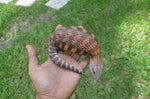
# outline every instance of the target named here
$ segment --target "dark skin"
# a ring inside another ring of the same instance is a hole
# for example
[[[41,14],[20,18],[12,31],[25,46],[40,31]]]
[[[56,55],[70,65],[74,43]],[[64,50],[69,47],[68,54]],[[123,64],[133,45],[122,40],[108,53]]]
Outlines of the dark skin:
[[[72,94],[76,88],[81,78],[81,74],[76,73],[65,69],[60,67],[54,63],[53,62],[50,58],[42,64],[40,65],[38,61],[36,49],[30,45],[27,45],[26,47],[28,52],[29,60],[29,74],[32,80],[34,87],[37,92],[37,99],[68,99]],[[64,60],[77,68],[82,71],[88,64],[89,60],[89,58],[86,58],[79,63],[78,62],[80,55],[76,54],[72,55],[74,56],[69,56],[73,53],[66,51],[63,53],[59,53],[59,56]],[[56,30],[62,27],[63,26],[59,25],[56,28]],[[80,26],[78,27],[82,28],[84,27]]]

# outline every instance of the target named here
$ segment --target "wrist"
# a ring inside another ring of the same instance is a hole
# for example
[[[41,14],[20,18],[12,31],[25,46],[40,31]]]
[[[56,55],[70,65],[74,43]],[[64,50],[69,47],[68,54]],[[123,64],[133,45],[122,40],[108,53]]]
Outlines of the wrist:
[[[38,95],[37,94],[36,99],[58,99],[55,97],[53,97],[49,95]]]

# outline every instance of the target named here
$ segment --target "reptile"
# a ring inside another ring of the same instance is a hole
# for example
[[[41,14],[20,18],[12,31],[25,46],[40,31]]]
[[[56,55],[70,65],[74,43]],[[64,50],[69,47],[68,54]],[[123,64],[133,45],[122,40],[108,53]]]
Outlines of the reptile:
[[[73,53],[78,53],[80,55],[90,56],[89,67],[93,76],[95,80],[99,80],[102,72],[103,70],[103,64],[100,57],[100,45],[98,41],[94,35],[88,31],[84,29],[79,27],[75,27],[71,26],[72,27],[62,27],[57,30],[51,34],[48,40],[47,46],[46,46],[48,53],[49,56],[52,61],[59,66],[75,72],[83,75],[84,73],[80,70],[63,60],[58,54],[59,51],[69,51]]]

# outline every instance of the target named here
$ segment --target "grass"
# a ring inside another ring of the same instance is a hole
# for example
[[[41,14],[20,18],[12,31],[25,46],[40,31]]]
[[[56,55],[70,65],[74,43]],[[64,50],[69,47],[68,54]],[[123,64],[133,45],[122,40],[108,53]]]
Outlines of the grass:
[[[96,36],[101,45],[101,55],[104,65],[104,71],[102,74],[102,79],[100,83],[94,81],[90,72],[87,67],[84,71],[88,77],[82,77],[82,78],[77,88],[71,98],[72,99],[86,99],[84,98],[93,99],[150,99],[150,11],[149,7],[150,1],[148,0],[81,0],[72,0],[64,7],[59,10],[54,10],[43,5],[49,0],[38,0],[30,7],[26,7],[14,6],[15,0],[7,5],[3,4],[0,4],[0,98],[5,99],[9,98],[16,99],[14,98],[24,99],[28,98],[29,99],[35,98],[36,94],[29,76],[28,73],[28,56],[25,47],[28,43],[29,44],[33,45],[37,50],[40,63],[43,63],[47,58],[47,52],[45,48],[46,43],[49,35],[53,32],[58,24],[62,24],[64,26],[76,26],[81,25],[83,26]]]

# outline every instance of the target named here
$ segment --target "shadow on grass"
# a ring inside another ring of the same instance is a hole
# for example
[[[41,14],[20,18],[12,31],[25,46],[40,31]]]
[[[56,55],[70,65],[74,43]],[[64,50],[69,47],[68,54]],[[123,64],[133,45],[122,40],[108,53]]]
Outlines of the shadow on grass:
[[[132,20],[123,20],[126,19],[131,15],[137,15],[135,14],[141,11],[146,10],[147,10],[144,5],[147,5],[148,2],[144,1],[131,2],[127,0],[128,1],[121,1],[111,4],[113,3],[107,3],[108,7],[110,8],[110,12],[103,17],[101,18],[106,19],[103,25],[107,27],[106,28],[103,33],[102,32],[100,37],[101,39],[102,44],[103,42],[102,49],[102,53],[103,57],[105,57],[104,63],[106,67],[105,67],[103,75],[103,80],[105,83],[105,89],[102,91],[106,94],[100,95],[104,96],[103,98],[107,97],[116,99],[116,98],[120,99],[121,98],[125,99],[138,98],[141,93],[140,89],[137,85],[135,78],[138,74],[136,70],[136,65],[139,65],[134,62],[135,60],[130,57],[133,56],[128,53],[123,54],[124,49],[121,44],[122,38],[123,37],[119,37],[118,31],[119,32],[118,26],[121,26],[122,22],[125,21],[127,22]],[[108,17],[107,19],[104,17]],[[102,92],[101,90],[98,91]],[[128,49],[131,50],[133,49]]]
[[[122,38],[119,33],[119,28],[124,21],[127,22],[132,20],[127,20],[127,18],[131,15],[136,15],[138,12],[143,11],[148,11],[148,1],[145,0],[141,1],[140,0],[136,1],[122,0],[123,1],[118,0],[108,1],[110,0],[103,1],[105,0],[97,0],[99,1],[93,0],[95,1],[72,1],[73,4],[68,5],[65,10],[66,11],[62,10],[58,11],[58,12],[60,16],[58,16],[58,21],[66,26],[71,25],[82,25],[86,28],[90,30],[90,32],[94,33],[98,39],[101,43],[101,56],[103,60],[104,64],[104,71],[102,75],[102,82],[98,84],[93,84],[93,81],[89,80],[89,81],[82,80],[81,83],[76,92],[76,98],[95,98],[99,97],[100,98],[113,99],[117,99],[124,98],[122,99],[138,98],[138,97],[141,92],[137,85],[136,81],[134,81],[134,76],[135,78],[138,74],[135,68],[137,64],[134,63],[135,60],[130,57],[133,56],[127,53],[123,54],[122,53],[123,49],[124,49],[121,44]],[[84,87],[85,83],[87,84],[91,84],[88,88]],[[70,14],[64,15],[63,13],[68,11]],[[80,90],[84,91],[80,94],[78,93],[82,91]],[[78,4],[79,7],[75,8]],[[69,10],[70,8],[72,12],[69,11]],[[63,21],[66,20],[68,21]]]
[[[133,15],[139,12],[144,10],[147,11],[148,9],[148,4],[150,4],[150,2],[142,0],[137,1],[123,0],[90,0],[83,1],[77,0],[71,0],[70,3],[63,8],[57,11],[55,11],[56,21],[50,24],[54,26],[54,25],[61,24],[64,26],[73,26],[82,25],[91,32],[95,34],[98,39],[101,43],[101,56],[105,65],[103,74],[102,75],[102,82],[100,83],[95,83],[91,75],[92,74],[86,75],[91,77],[83,78],[81,81],[79,86],[75,93],[75,98],[87,98],[92,99],[94,98],[117,99],[124,98],[122,99],[138,98],[140,91],[134,79],[137,75],[136,68],[135,70],[136,65],[131,57],[129,53],[122,54],[123,48],[120,42],[122,41],[122,37],[120,37],[119,30],[120,25],[125,21],[131,21],[126,19],[128,16]],[[24,8],[24,9],[20,7],[13,9],[16,11],[9,13],[8,11],[9,15],[4,16],[3,23],[0,23],[0,29],[3,29],[10,23],[6,21],[8,21],[19,15],[20,16],[29,15],[33,15],[38,13],[39,12],[44,12],[48,9],[40,5],[41,8],[38,8],[38,4],[34,9],[30,11],[30,8]],[[50,34],[47,33],[45,34],[45,30],[37,26],[38,27],[36,31],[39,32],[43,32],[43,35],[47,35],[47,38]],[[39,43],[41,39],[38,41],[39,38],[44,36],[39,36],[34,37],[37,39],[33,42]],[[85,71],[89,73],[89,69]],[[24,11],[25,9],[25,13],[21,13]],[[6,19],[4,17],[9,16]],[[9,18],[13,16],[15,16],[13,18]],[[29,37],[31,36],[27,36],[27,38]],[[48,26],[45,26],[46,27],[48,28]],[[32,39],[31,37],[30,40]],[[28,41],[23,41],[26,42]],[[36,11],[37,8],[37,12]]]
[[[132,20],[126,20],[127,18],[133,15],[137,15],[138,12],[145,11],[147,10],[148,12],[148,2],[146,1],[139,1],[131,2],[127,0],[128,1],[123,1],[117,2],[113,4],[111,3],[107,3],[111,10],[113,11],[108,14],[106,14],[106,17],[108,17],[108,21],[106,18],[106,32],[103,32],[101,35],[101,40],[104,44],[102,46],[102,53],[106,60],[104,60],[105,66],[106,71],[104,71],[103,76],[104,77],[103,80],[105,83],[105,85],[106,89],[103,90],[106,91],[107,94],[103,95],[106,97],[117,99],[116,98],[120,99],[121,98],[125,99],[138,98],[139,96],[142,92],[138,85],[136,79],[135,81],[135,77],[139,75],[136,68],[138,64],[137,62],[136,64],[134,59],[132,59],[132,54],[128,53],[123,53],[124,49],[121,44],[122,39],[123,40],[121,36],[120,38],[118,33],[119,31],[118,26],[122,26],[121,25],[125,20],[125,22],[129,22]],[[113,6],[117,6],[115,7],[113,9]],[[109,25],[108,23],[113,23]],[[129,49],[129,51],[131,50],[133,49]]]

